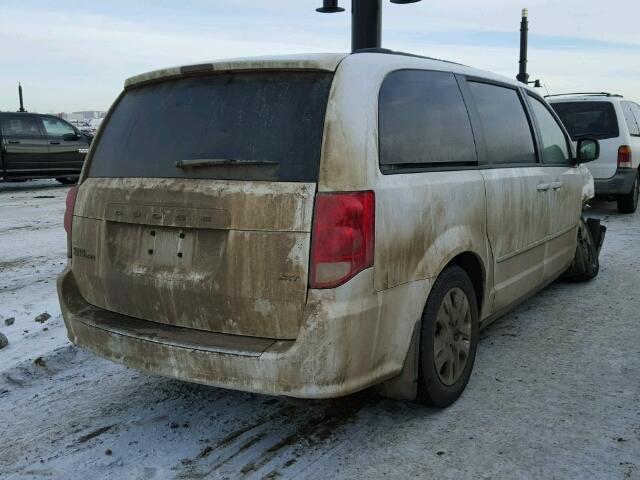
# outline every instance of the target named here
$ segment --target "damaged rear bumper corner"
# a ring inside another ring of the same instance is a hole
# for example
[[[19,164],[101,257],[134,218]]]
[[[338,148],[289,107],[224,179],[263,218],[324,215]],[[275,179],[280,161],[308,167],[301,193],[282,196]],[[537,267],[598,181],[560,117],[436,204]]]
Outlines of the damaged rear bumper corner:
[[[297,339],[286,341],[207,332],[165,325],[137,319],[105,310],[88,304],[80,294],[72,271],[68,269],[58,278],[58,291],[63,315],[69,338],[73,343],[100,356],[142,371],[196,383],[257,393],[315,399],[339,397],[353,393],[398,375],[404,363],[413,324],[406,324],[407,334],[394,316],[386,315],[376,294],[357,301],[316,302],[311,294],[306,313],[307,319]],[[416,286],[377,294],[393,297],[387,303],[404,302]],[[360,282],[371,282],[370,275],[361,275]],[[320,296],[328,293],[319,291]]]

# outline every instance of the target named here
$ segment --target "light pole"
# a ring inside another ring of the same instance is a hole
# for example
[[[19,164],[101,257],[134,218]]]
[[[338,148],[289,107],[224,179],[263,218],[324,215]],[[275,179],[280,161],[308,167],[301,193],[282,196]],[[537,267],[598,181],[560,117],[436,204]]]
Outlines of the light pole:
[[[528,17],[528,11],[526,8],[522,10],[522,16],[520,34],[520,49],[519,72],[516,79],[521,82],[527,84],[529,79],[529,74],[527,73],[528,53],[528,32],[529,28]]]
[[[26,112],[23,101],[23,92],[21,84],[19,82],[18,86],[19,102],[19,112],[23,113]]]

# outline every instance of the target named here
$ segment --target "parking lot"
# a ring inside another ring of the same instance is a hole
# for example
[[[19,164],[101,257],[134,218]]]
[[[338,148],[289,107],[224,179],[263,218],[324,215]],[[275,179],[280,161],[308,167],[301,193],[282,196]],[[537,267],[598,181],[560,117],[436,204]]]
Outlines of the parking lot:
[[[62,221],[67,188],[52,181],[0,184],[0,330],[11,343],[0,352],[0,477],[10,479],[43,478],[116,478],[415,478],[460,479],[464,478],[625,479],[640,478],[640,280],[640,214],[624,216],[616,213],[615,203],[595,203],[587,215],[600,217],[609,230],[601,258],[601,272],[597,279],[587,284],[555,283],[483,332],[472,380],[460,401],[443,412],[413,404],[382,399],[369,392],[331,401],[296,401],[199,386],[143,374],[85,353],[68,343],[57,300],[54,281],[66,262],[66,239]]]

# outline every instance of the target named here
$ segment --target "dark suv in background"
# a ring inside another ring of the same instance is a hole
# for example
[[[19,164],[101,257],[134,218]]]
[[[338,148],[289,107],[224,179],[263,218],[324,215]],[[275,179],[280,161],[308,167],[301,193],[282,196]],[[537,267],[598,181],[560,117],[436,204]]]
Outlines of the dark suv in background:
[[[54,178],[64,184],[76,183],[82,168],[86,154],[93,137],[88,134],[81,132],[70,124],[54,116],[37,114],[0,112],[0,177],[5,181],[18,181],[37,178]]]

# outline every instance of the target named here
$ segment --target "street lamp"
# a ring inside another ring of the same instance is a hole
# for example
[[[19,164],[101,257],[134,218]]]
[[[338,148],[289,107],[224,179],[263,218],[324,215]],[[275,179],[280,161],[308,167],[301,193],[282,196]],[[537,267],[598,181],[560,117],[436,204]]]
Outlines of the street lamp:
[[[364,49],[381,48],[382,0],[352,0],[352,52]],[[321,13],[335,13],[342,12],[346,9],[339,7],[339,0],[323,0],[323,6],[315,10]],[[396,4],[406,4],[418,2],[422,0],[389,0]]]
[[[345,11],[345,9],[338,6],[338,0],[324,0],[323,5],[323,7],[317,8],[316,11],[322,13],[336,13]]]
[[[18,112],[24,113],[26,111],[24,107],[23,96],[23,91],[22,87],[20,83],[18,83],[19,106],[19,108]]]
[[[528,34],[529,30],[528,9],[524,8],[522,11],[520,34],[520,49],[519,72],[516,78],[521,82],[527,84],[529,79],[529,74],[527,73],[528,53]]]

